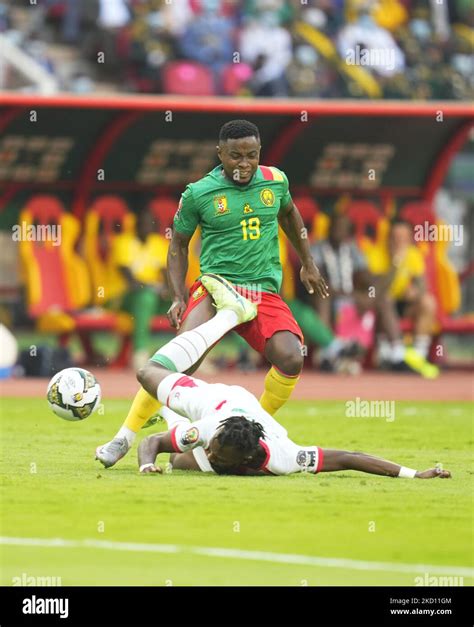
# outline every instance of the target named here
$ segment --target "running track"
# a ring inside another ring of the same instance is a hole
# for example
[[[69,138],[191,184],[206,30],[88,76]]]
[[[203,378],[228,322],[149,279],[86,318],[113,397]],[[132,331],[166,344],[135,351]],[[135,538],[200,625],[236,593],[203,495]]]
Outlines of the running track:
[[[357,397],[369,400],[395,400],[470,401],[474,400],[474,374],[469,372],[445,372],[436,380],[425,380],[415,375],[397,375],[378,372],[370,372],[354,377],[348,376],[321,374],[317,372],[305,371],[293,394],[292,399],[324,399],[345,400]],[[103,398],[119,398],[132,399],[139,386],[132,370],[92,369],[102,386]],[[262,393],[265,370],[250,373],[246,373],[235,370],[227,370],[213,375],[201,374],[202,378],[209,382],[218,382],[236,385],[242,385],[257,396]],[[45,395],[48,379],[29,378],[0,380],[0,396],[35,397]]]

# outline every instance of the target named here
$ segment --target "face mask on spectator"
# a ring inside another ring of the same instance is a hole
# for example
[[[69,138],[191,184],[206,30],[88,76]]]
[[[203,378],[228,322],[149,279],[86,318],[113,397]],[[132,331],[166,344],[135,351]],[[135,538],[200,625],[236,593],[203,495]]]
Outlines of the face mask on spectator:
[[[410,22],[409,26],[410,30],[415,37],[419,40],[424,41],[428,40],[431,34],[431,29],[429,24],[424,20],[419,19],[415,19]]]
[[[364,28],[368,29],[372,29],[376,28],[376,24],[372,18],[369,14],[363,14],[359,17],[358,24],[358,25]]]
[[[295,52],[295,56],[298,62],[302,65],[311,67],[315,67],[317,63],[318,59],[318,55],[316,51],[310,46],[303,45],[305,46],[298,46]]]
[[[273,28],[279,25],[279,20],[278,16],[275,12],[271,11],[265,11],[260,14],[259,19],[260,23],[269,28]]]
[[[317,8],[308,8],[302,15],[302,19],[314,27],[321,30],[324,29],[327,23],[327,17],[325,13],[321,10]]]
[[[201,3],[202,11],[207,14],[214,13],[218,12],[220,3],[219,4],[219,0],[202,0]]]
[[[158,29],[162,27],[163,25],[163,18],[162,14],[158,11],[156,11],[148,14],[146,18],[149,27],[153,29]]]

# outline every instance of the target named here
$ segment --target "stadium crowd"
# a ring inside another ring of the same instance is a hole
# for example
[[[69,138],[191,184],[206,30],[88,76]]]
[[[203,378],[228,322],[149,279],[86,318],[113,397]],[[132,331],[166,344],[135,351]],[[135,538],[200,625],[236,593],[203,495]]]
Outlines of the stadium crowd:
[[[21,3],[12,0],[0,6],[0,29],[51,72],[61,77],[61,88],[78,92],[92,91],[100,80],[110,83],[118,90],[151,93],[180,93],[185,85],[186,93],[255,96],[335,98],[346,97],[375,97],[413,99],[469,99],[474,94],[474,74],[472,70],[472,36],[474,25],[474,4],[469,0],[456,0],[441,3],[412,0],[83,0],[40,0],[19,27],[14,19],[15,11]],[[66,79],[61,73],[60,63],[48,57],[48,44],[54,42],[68,45],[78,53],[77,67]]]

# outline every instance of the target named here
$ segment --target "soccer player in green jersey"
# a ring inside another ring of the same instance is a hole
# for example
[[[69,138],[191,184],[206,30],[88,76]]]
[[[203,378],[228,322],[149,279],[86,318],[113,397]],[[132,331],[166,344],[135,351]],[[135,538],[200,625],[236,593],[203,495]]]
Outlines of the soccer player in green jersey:
[[[256,350],[266,357],[272,366],[265,379],[265,388],[259,403],[272,416],[288,399],[297,382],[303,366],[302,333],[290,310],[279,295],[282,278],[282,270],[279,254],[278,230],[280,226],[294,247],[302,263],[300,277],[307,290],[324,298],[328,295],[328,288],[312,258],[302,218],[292,200],[286,175],[277,168],[259,165],[261,144],[258,128],[247,120],[234,120],[224,124],[220,131],[217,155],[222,163],[197,182],[189,184],[182,195],[174,221],[173,235],[168,252],[168,275],[174,299],[168,314],[171,323],[178,331],[178,337],[210,320],[214,315],[212,300],[205,287],[198,279],[187,297],[185,279],[188,267],[188,245],[197,227],[201,227],[202,245],[200,261],[200,273],[218,275],[234,286],[237,291],[258,305],[257,315],[233,327]],[[107,467],[116,463],[130,448],[137,433],[161,405],[142,387],[135,398],[124,424],[112,441],[97,449],[97,458]],[[148,386],[161,367],[173,369],[172,364],[157,353],[137,375],[138,380]],[[196,370],[202,360],[185,369],[186,352],[190,353],[190,364],[193,350],[186,335],[182,339],[183,362],[180,371],[190,374]],[[231,329],[223,326],[222,333],[212,335],[214,343]],[[204,354],[213,347],[211,343]]]

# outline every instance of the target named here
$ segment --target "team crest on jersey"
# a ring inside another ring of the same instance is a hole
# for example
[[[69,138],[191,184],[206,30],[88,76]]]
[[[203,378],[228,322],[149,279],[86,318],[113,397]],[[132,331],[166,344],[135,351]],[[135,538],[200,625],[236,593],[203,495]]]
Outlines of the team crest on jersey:
[[[215,216],[218,216],[226,214],[230,212],[230,210],[227,203],[227,199],[225,195],[223,196],[215,196],[214,199]]]
[[[253,210],[247,202],[244,206],[244,208],[243,213],[246,214],[253,213]]]
[[[275,196],[272,190],[268,188],[266,188],[261,191],[260,196],[261,201],[264,205],[269,207],[274,205],[275,201]]]
[[[199,432],[197,428],[196,427],[192,427],[185,432],[181,438],[181,444],[184,446],[197,442],[199,437]]]
[[[297,455],[296,460],[297,464],[303,468],[306,469],[314,467],[316,462],[316,455],[315,451],[310,451],[300,450]]]
[[[194,292],[193,291],[192,298],[194,301],[204,294],[204,288],[201,284]]]

